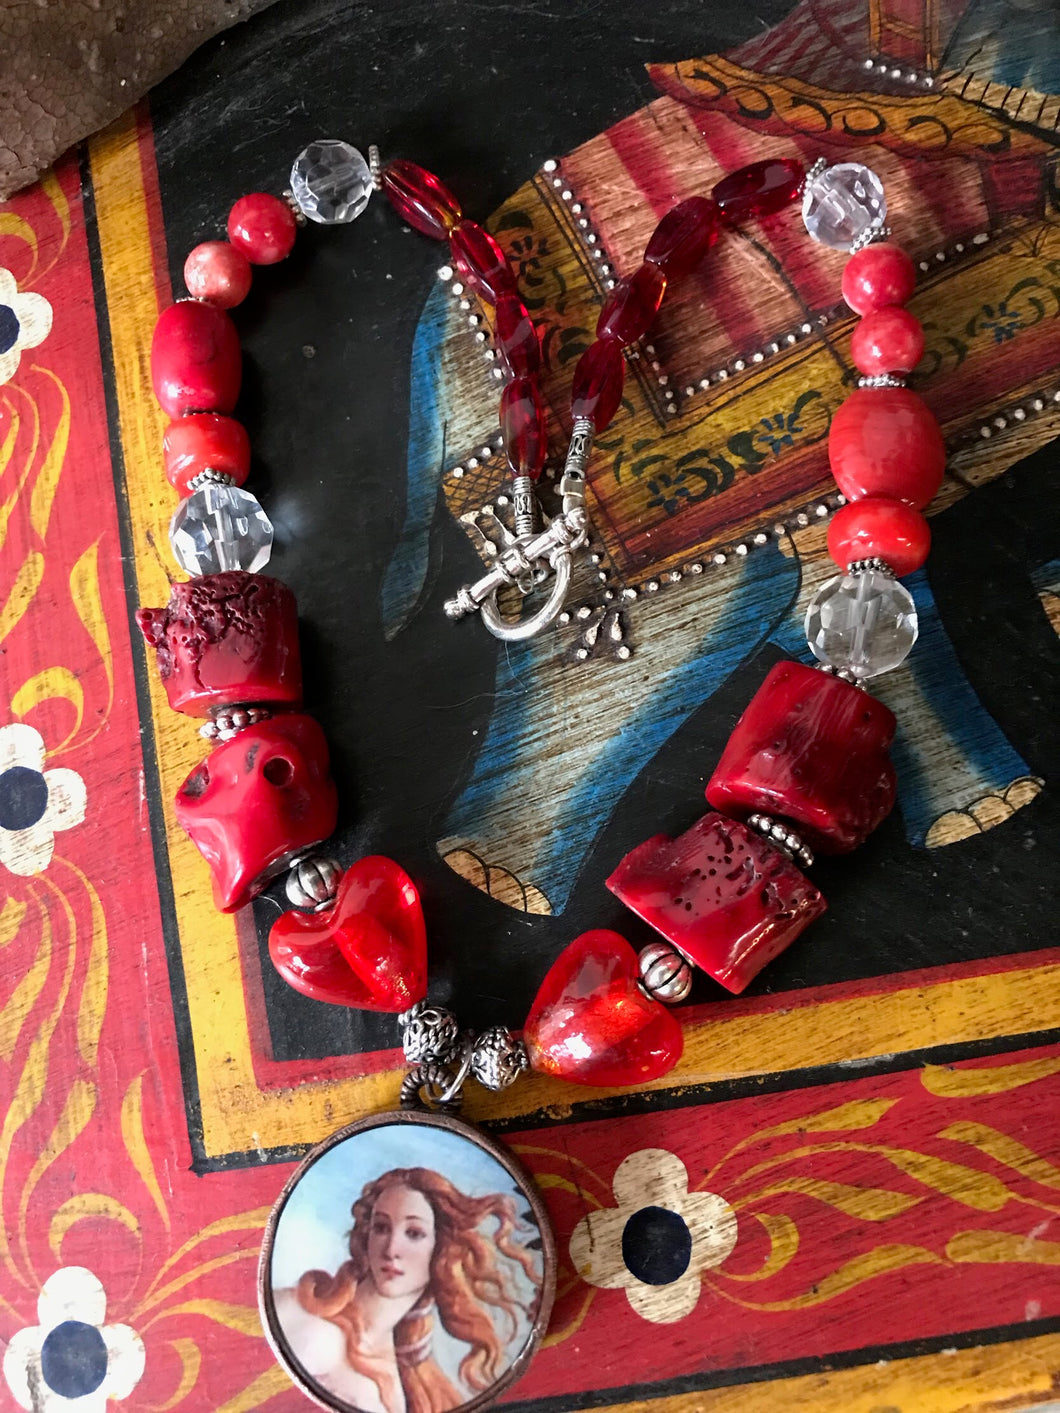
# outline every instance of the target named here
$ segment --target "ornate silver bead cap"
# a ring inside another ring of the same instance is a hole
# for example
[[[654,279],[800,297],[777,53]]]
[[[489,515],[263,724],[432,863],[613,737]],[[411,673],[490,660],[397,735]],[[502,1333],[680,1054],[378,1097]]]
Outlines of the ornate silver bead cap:
[[[459,1054],[461,1047],[460,1029],[455,1016],[445,1008],[430,1005],[426,1000],[418,1002],[399,1016],[398,1022],[402,1029],[402,1043],[406,1061],[412,1065],[431,1063],[447,1064]]]
[[[308,219],[321,224],[338,224],[351,222],[365,210],[373,189],[372,173],[367,161],[357,149],[342,141],[333,139],[319,139],[309,144],[296,158],[291,170],[290,187],[294,203]]]
[[[667,1004],[676,1004],[684,1000],[690,992],[692,978],[691,967],[687,959],[668,942],[651,943],[641,951],[638,958],[638,965],[641,988],[649,995]]]
[[[849,251],[875,237],[884,225],[887,205],[882,182],[872,170],[859,163],[841,163],[825,169],[806,182],[802,210],[803,222],[812,238],[832,248]]]

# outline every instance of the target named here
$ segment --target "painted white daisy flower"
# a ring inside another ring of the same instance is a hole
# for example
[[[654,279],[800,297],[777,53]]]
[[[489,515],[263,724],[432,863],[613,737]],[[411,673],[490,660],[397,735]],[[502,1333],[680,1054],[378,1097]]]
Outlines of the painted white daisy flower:
[[[0,727],[0,863],[13,873],[25,876],[39,874],[47,868],[53,855],[55,833],[81,824],[85,818],[87,794],[83,780],[77,772],[66,768],[44,770],[45,744],[38,731],[23,723],[11,723]]]
[[[18,368],[23,351],[40,345],[50,332],[52,325],[52,308],[47,299],[36,293],[20,293],[13,275],[6,268],[0,267],[0,385],[11,380]]]
[[[4,1354],[3,1375],[19,1407],[32,1413],[106,1413],[108,1399],[122,1400],[128,1397],[144,1374],[145,1352],[141,1338],[129,1325],[105,1325],[106,1295],[101,1282],[86,1268],[73,1266],[60,1269],[45,1282],[38,1300],[39,1325],[22,1329],[13,1336]]]
[[[631,1153],[617,1168],[611,1185],[617,1206],[592,1212],[579,1222],[571,1237],[569,1249],[574,1268],[587,1283],[605,1289],[624,1289],[632,1309],[652,1323],[672,1323],[690,1314],[699,1299],[702,1273],[724,1262],[737,1242],[737,1216],[723,1197],[707,1192],[689,1193],[687,1171],[681,1160],[667,1150],[652,1148]]]

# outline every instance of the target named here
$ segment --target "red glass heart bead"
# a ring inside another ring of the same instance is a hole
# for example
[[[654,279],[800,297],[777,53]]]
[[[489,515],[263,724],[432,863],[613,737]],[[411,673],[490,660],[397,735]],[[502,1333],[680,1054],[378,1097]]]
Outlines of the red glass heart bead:
[[[741,993],[757,973],[787,947],[827,907],[824,898],[783,852],[741,823],[710,812],[677,839],[656,835],[628,853],[606,883],[609,889],[691,961],[733,993]]]
[[[516,293],[501,294],[496,304],[495,345],[510,374],[514,377],[536,377],[540,367],[540,343],[537,330],[528,311]]]
[[[528,377],[517,377],[508,382],[502,392],[500,418],[508,463],[514,475],[528,476],[535,480],[540,476],[547,453],[547,432],[544,409],[536,380]]]
[[[870,387],[855,389],[838,408],[831,421],[828,446],[831,469],[839,488],[849,501],[868,496],[882,496],[902,500],[919,510],[933,499],[940,484],[947,459],[939,424],[922,400],[907,388]]]
[[[266,265],[277,263],[287,257],[293,247],[297,232],[297,224],[294,212],[286,202],[268,193],[258,192],[248,194],[236,201],[230,211],[227,223],[228,240],[244,254],[251,264]]]
[[[329,753],[324,733],[314,719],[302,714],[286,714],[249,726],[219,746],[189,774],[176,795],[175,816],[212,869],[216,907],[227,913],[245,906],[297,855],[319,844],[334,831],[337,815],[337,790],[329,775]]]
[[[382,189],[401,220],[427,236],[443,241],[462,218],[461,208],[455,197],[435,175],[413,162],[403,159],[395,159],[385,164],[381,173]]]
[[[851,356],[856,367],[866,376],[876,376],[887,373],[904,374],[912,371],[922,358],[925,344],[923,328],[919,320],[906,309],[896,306],[889,306],[864,316],[855,326],[851,339]]]
[[[828,528],[828,547],[830,555],[845,573],[851,562],[875,558],[883,560],[900,577],[911,573],[925,563],[930,548],[931,534],[927,520],[921,513],[905,503],[884,497],[869,497],[844,505],[833,515]]]
[[[317,913],[286,912],[272,926],[269,942],[270,957],[279,974],[296,990],[316,1000],[368,1010],[399,1013],[424,997],[427,990],[427,949],[425,925],[418,892],[412,880],[398,864],[383,856],[367,856],[351,866],[342,877],[332,906]]]
[[[758,219],[776,212],[792,202],[800,193],[804,179],[804,169],[800,163],[791,159],[771,159],[751,164],[726,176],[712,189],[711,196],[727,221],[736,222],[750,218]]]
[[[166,607],[138,609],[136,619],[147,643],[156,650],[157,669],[172,709],[191,716],[205,716],[225,706],[257,704],[294,707],[302,700],[302,682],[296,600],[287,586],[271,577],[238,571],[229,571],[173,584]]]
[[[633,274],[619,281],[609,294],[601,310],[596,329],[597,339],[613,339],[624,345],[629,345],[640,338],[648,331],[663,301],[668,279],[658,264],[645,261]]]
[[[897,722],[892,712],[878,700],[839,678],[792,661],[776,663],[738,721],[706,788],[707,801],[718,810],[741,819],[757,811],[790,821],[812,850],[825,854],[845,853],[857,847],[884,820],[895,802],[896,778],[888,753]]]
[[[865,315],[884,307],[904,305],[912,295],[916,281],[916,269],[908,254],[898,246],[887,243],[873,243],[852,255],[844,267],[841,285],[844,300],[855,313]]]
[[[593,421],[596,434],[602,433],[613,418],[621,400],[624,379],[625,363],[621,345],[613,339],[597,339],[580,358],[573,374],[571,392],[571,412],[573,418],[588,417]]]
[[[151,348],[152,385],[158,402],[170,416],[176,418],[190,412],[231,412],[238,398],[241,381],[241,348],[235,327],[226,313],[214,305],[195,300],[183,300],[164,310],[156,323]]]
[[[623,1086],[644,1083],[668,1073],[679,1061],[684,1043],[678,1020],[662,1003],[644,994],[638,983],[638,959],[633,947],[617,933],[601,929],[584,933],[566,947],[545,976],[526,1021],[523,1035],[532,1068],[544,1074],[592,1086]]]
[[[231,476],[236,485],[242,485],[250,472],[250,441],[244,426],[233,418],[215,413],[191,413],[170,423],[163,437],[163,463],[167,478],[182,497],[190,493],[189,482],[204,470],[211,469]]]
[[[692,196],[672,208],[658,223],[644,252],[644,260],[658,265],[669,281],[685,276],[695,269],[718,238],[719,230],[719,210],[714,202],[702,196]]]
[[[501,293],[515,293],[515,278],[504,252],[494,238],[482,227],[470,220],[462,220],[449,232],[450,252],[454,267],[463,280],[484,300],[494,306]]]
[[[236,306],[246,298],[252,283],[252,271],[250,263],[243,252],[226,241],[209,241],[196,246],[187,257],[184,267],[184,280],[189,293],[193,298],[204,299],[224,309]]]

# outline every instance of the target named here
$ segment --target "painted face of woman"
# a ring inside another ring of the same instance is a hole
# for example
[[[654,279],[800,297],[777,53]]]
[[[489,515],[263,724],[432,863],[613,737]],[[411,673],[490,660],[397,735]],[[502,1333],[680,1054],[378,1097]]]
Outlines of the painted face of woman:
[[[405,1186],[395,1186],[383,1191],[373,1209],[368,1242],[368,1258],[373,1281],[379,1293],[389,1298],[398,1298],[418,1294],[429,1284],[431,1259],[435,1244],[435,1223],[433,1209],[424,1194]]]

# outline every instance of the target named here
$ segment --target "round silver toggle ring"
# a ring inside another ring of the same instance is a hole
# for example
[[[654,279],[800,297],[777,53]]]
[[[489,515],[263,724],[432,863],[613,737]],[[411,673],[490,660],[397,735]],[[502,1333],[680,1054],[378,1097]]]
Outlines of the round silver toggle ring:
[[[534,636],[554,621],[563,608],[569,588],[572,574],[572,556],[569,548],[564,546],[551,557],[556,576],[546,603],[537,611],[528,617],[510,621],[502,616],[498,604],[496,590],[483,601],[479,609],[482,620],[489,631],[498,638],[509,641],[525,640]]]

